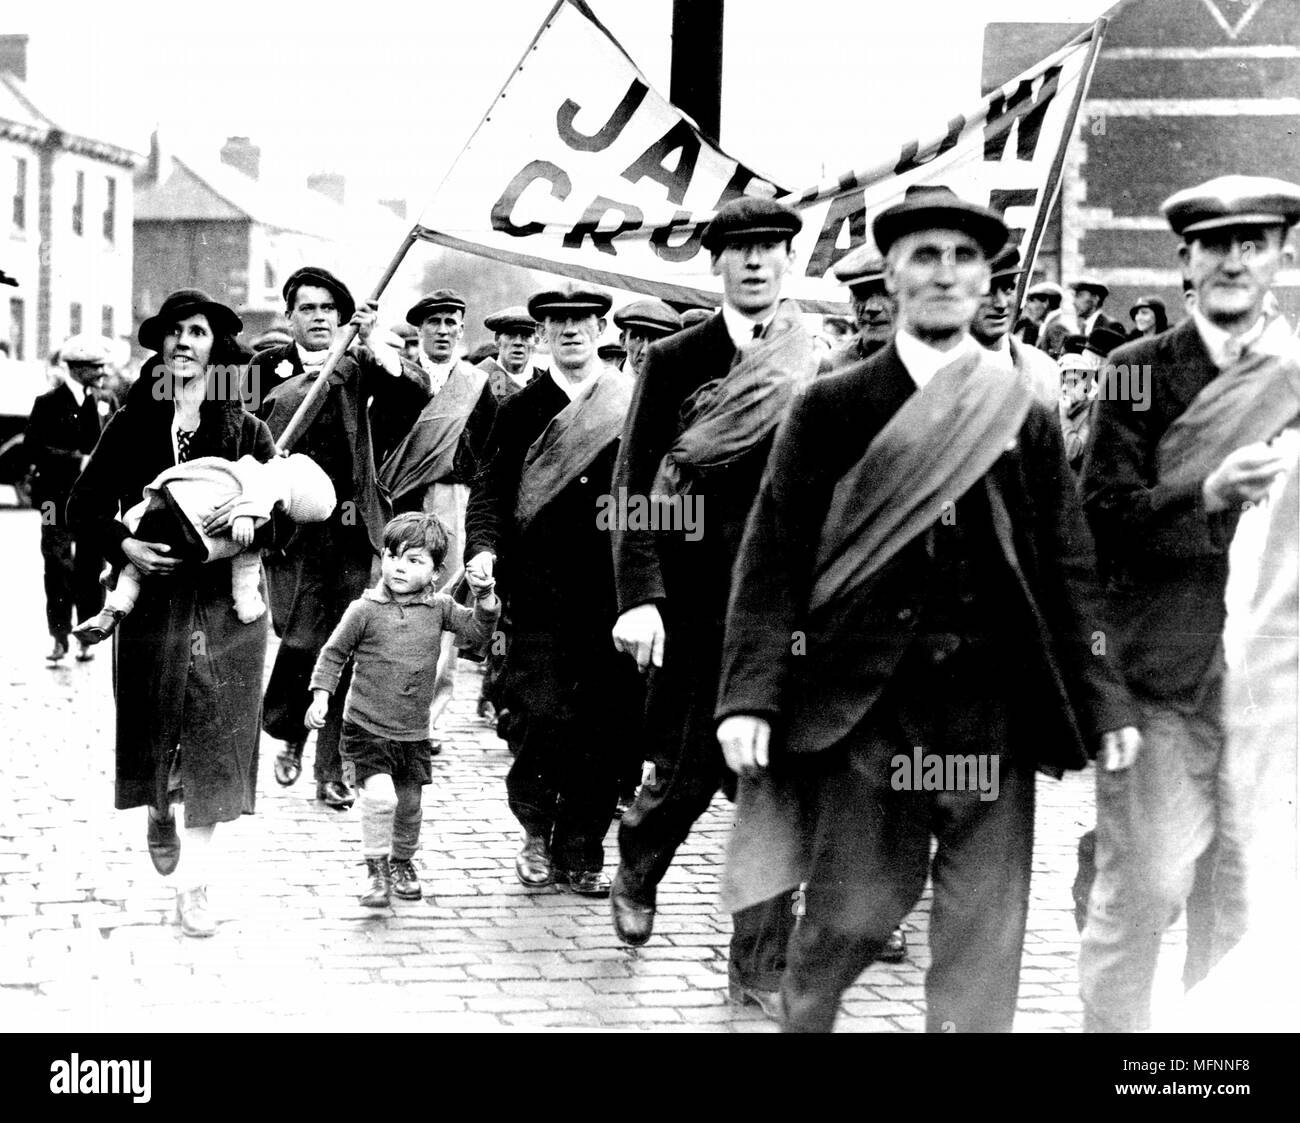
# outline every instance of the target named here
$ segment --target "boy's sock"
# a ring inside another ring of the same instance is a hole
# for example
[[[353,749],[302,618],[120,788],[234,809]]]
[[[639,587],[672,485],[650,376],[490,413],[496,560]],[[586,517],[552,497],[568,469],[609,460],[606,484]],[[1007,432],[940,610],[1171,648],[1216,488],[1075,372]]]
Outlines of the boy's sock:
[[[260,550],[250,548],[231,557],[231,570],[232,597],[237,616],[242,623],[250,623],[260,618],[266,612],[266,606],[260,592],[261,558]]]
[[[359,799],[363,854],[367,858],[389,857],[393,843],[394,815],[398,802],[391,775],[377,774],[366,779],[360,786]]]
[[[133,563],[126,563],[119,572],[115,587],[105,594],[104,607],[126,615],[132,611],[137,601],[140,589],[140,574]]]

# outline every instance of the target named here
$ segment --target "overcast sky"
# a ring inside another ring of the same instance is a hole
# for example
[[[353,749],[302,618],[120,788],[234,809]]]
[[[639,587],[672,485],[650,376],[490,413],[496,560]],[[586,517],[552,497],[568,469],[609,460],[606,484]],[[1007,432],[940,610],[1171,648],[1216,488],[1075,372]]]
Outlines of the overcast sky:
[[[214,155],[227,135],[246,134],[262,147],[264,176],[298,180],[314,170],[337,170],[347,175],[351,198],[406,197],[417,214],[550,10],[553,0],[370,0],[357,4],[232,0],[188,7],[154,0],[127,3],[6,3],[0,30],[30,33],[29,84],[47,105],[68,102],[67,116],[141,151],[157,123],[177,150]],[[1088,21],[1109,5],[1103,0],[910,0],[902,4],[852,0],[729,0],[725,23],[722,141],[728,152],[792,188],[853,165],[863,130],[887,130],[901,138],[922,120],[962,109],[977,95],[983,25],[989,20]],[[589,0],[592,8],[656,86],[667,94],[672,0]]]

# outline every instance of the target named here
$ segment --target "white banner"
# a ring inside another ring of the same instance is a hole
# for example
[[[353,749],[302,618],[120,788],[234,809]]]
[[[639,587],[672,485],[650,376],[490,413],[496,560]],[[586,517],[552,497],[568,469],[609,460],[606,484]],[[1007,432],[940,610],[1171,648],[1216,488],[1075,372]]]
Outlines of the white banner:
[[[795,241],[797,263],[785,291],[810,311],[842,311],[847,293],[829,272],[836,260],[871,238],[870,219],[916,184],[942,184],[1003,214],[1029,261],[1057,186],[1064,150],[1094,59],[1099,24],[1019,77],[920,136],[901,139],[865,138],[864,157],[854,170],[800,192],[789,192],[730,156],[697,130],[693,122],[654,91],[627,54],[579,0],[559,0],[519,66],[452,167],[415,227],[419,236],[445,246],[519,265],[707,306],[719,303],[721,288],[699,243],[703,227],[719,206],[741,194],[780,196],[801,212],[805,226]],[[876,94],[872,104],[888,107],[890,99]]]

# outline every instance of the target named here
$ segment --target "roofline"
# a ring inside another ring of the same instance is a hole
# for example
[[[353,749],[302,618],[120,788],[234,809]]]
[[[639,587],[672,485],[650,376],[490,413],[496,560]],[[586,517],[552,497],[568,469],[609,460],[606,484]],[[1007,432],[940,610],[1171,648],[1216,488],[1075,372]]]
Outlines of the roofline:
[[[266,221],[251,213],[246,207],[239,205],[221,192],[195,168],[181,156],[173,155],[171,158],[174,163],[180,165],[221,201],[243,216],[249,221],[263,227],[279,232],[295,233],[318,238],[324,237],[320,232],[293,227],[284,226]],[[154,221],[169,221],[164,219]]]
[[[7,74],[0,72],[0,81],[31,114],[45,124],[39,129],[19,122],[0,120],[0,134],[40,145],[52,144],[69,152],[89,156],[132,169],[145,161],[143,155],[115,144],[74,133],[60,127],[41,111]]]

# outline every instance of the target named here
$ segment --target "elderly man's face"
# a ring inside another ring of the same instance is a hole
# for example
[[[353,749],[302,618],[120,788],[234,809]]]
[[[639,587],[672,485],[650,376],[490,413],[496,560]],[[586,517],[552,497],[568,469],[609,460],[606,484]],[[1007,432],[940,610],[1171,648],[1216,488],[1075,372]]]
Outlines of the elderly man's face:
[[[991,279],[989,291],[981,300],[970,331],[985,346],[996,344],[1011,328],[1011,313],[1016,287],[1016,276]]]
[[[302,284],[296,291],[292,308],[287,309],[287,316],[294,339],[304,350],[319,351],[329,347],[339,326],[339,312],[335,296],[326,288]]]
[[[989,264],[978,243],[965,232],[940,228],[917,231],[903,236],[891,249],[886,262],[885,280],[887,288],[897,302],[900,325],[922,339],[947,336],[966,331],[971,323],[988,284]]]
[[[439,364],[449,362],[453,356],[455,347],[463,335],[463,312],[453,309],[451,310],[435,310],[425,318],[419,329],[422,348],[432,361]]]
[[[861,339],[868,343],[885,343],[892,337],[895,315],[895,303],[886,290],[883,281],[856,287],[852,292],[852,304],[855,322]]]
[[[623,329],[620,342],[626,353],[629,367],[638,376],[643,372],[649,345],[658,337],[634,328]]]
[[[765,241],[725,245],[712,259],[711,272],[722,278],[725,299],[735,309],[747,315],[761,318],[774,308],[779,300],[783,280],[794,262],[794,251],[789,241],[769,242]]]
[[[1195,296],[1195,306],[1212,322],[1226,326],[1243,321],[1254,322],[1263,311],[1264,302],[1278,270],[1294,262],[1294,250],[1286,244],[1280,227],[1241,226],[1204,231],[1193,242],[1182,245],[1179,252]]]
[[[564,372],[580,373],[596,356],[597,341],[605,329],[606,323],[605,319],[592,314],[581,315],[557,312],[547,314],[544,321],[544,331],[554,363]]]
[[[102,385],[106,373],[102,364],[98,363],[70,362],[66,364],[70,375],[75,381],[84,386],[91,387],[98,387]]]
[[[498,349],[498,361],[507,372],[513,375],[517,375],[523,372],[533,352],[536,337],[535,332],[503,331],[496,334],[495,339]]]

